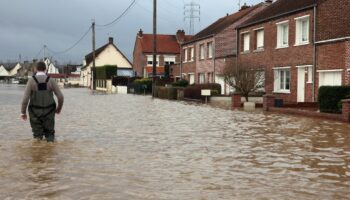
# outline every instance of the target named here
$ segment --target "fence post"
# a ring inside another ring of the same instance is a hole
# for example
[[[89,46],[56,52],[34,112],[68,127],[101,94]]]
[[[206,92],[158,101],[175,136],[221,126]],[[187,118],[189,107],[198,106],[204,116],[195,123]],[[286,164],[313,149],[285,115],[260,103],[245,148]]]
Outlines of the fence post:
[[[342,102],[342,117],[344,121],[349,122],[350,122],[350,99],[344,99],[340,102]]]
[[[234,93],[231,98],[232,103],[231,103],[232,105],[233,110],[235,108],[240,108],[241,106],[241,94],[239,93]]]
[[[270,106],[271,107],[274,107],[274,104],[275,96],[270,94],[266,94],[268,95],[264,95],[263,98],[263,110],[265,111],[269,111]]]

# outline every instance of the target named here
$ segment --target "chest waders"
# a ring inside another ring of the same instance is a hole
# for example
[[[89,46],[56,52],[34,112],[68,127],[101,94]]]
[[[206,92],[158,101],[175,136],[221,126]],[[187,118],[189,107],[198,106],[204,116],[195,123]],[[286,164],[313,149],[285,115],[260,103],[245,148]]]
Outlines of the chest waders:
[[[45,136],[46,140],[52,142],[54,141],[54,137],[55,129],[54,131],[55,119],[55,115],[56,105],[55,101],[53,97],[53,92],[48,90],[47,84],[50,78],[48,75],[47,79],[43,83],[39,83],[36,77],[34,75],[33,78],[37,85],[37,91],[33,91],[30,97],[30,102],[28,108],[30,118],[30,122],[34,138],[41,139]]]

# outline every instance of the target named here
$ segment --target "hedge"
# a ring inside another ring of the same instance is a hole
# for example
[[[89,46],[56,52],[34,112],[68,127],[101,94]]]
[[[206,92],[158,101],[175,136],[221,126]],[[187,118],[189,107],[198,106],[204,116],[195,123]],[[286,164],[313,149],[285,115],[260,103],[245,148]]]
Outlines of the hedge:
[[[106,66],[95,67],[94,74],[95,79],[100,79],[104,80],[107,79],[111,79],[112,77],[117,75],[117,66],[115,65],[104,65]]]
[[[347,97],[350,93],[350,86],[323,86],[319,88],[318,94],[318,98],[319,108],[321,112],[334,113],[341,113],[341,101],[342,99],[346,99]]]
[[[155,91],[154,96],[162,99],[176,100],[177,98],[177,89],[172,87],[161,87],[157,86],[155,89]]]
[[[137,79],[133,81],[133,82],[128,85],[129,92],[131,92],[131,89],[133,89],[133,93],[140,94],[148,93],[152,93],[152,80],[147,78],[142,78],[144,79]]]
[[[211,91],[212,96],[219,95],[221,91],[221,85],[219,84],[213,83],[209,83],[211,84],[199,84],[191,86],[185,88],[184,93],[184,97],[190,99],[199,99],[203,100],[206,98],[201,95],[201,90],[204,89],[210,89]]]
[[[190,84],[189,83],[188,81],[184,79],[181,79],[176,82],[172,84],[172,86],[177,87],[186,87]]]

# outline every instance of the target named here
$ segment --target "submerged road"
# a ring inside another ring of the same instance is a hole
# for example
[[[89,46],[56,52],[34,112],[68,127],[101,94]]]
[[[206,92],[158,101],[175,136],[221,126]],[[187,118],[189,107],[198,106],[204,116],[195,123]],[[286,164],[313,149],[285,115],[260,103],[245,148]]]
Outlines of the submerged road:
[[[51,144],[32,140],[29,122],[23,122],[19,119],[20,103],[24,87],[0,84],[0,199],[128,199],[165,200],[268,199],[348,199],[350,195],[350,124],[276,114],[265,114],[260,111],[253,112],[233,111],[216,108],[212,106],[182,102],[153,99],[147,96],[121,95],[91,95],[87,89],[63,89],[66,101],[61,115],[57,115],[56,126],[57,143]]]

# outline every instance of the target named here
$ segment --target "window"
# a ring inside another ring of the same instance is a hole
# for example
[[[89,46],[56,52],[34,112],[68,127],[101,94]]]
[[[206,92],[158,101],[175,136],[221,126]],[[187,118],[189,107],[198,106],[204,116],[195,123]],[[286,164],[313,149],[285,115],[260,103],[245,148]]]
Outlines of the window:
[[[250,35],[249,33],[245,33],[244,35],[243,33],[243,52],[247,52],[249,51],[250,43]]]
[[[164,65],[171,65],[175,64],[176,58],[175,56],[164,56]]]
[[[201,44],[200,47],[200,59],[204,59],[205,57],[204,44]]]
[[[194,48],[192,47],[190,48],[191,56],[191,60],[189,61],[194,61]]]
[[[200,73],[199,76],[199,84],[204,84],[205,82],[205,74],[204,73]]]
[[[308,79],[307,83],[313,83],[313,66],[308,66],[308,70],[307,68],[308,72]]]
[[[147,55],[147,66],[153,66],[153,55]],[[159,57],[158,55],[156,59],[157,60],[156,63],[158,67],[159,65]]]
[[[288,21],[286,22],[282,22],[277,24],[277,48],[281,48],[288,47],[289,45],[289,41],[288,43],[289,37],[289,28]]]
[[[319,73],[319,87],[324,86],[340,86],[342,83],[342,70],[320,70]]]
[[[305,17],[296,18],[296,45],[308,44],[309,42],[309,16],[303,16]]]
[[[208,50],[208,58],[212,58],[213,56],[213,44],[214,43],[210,42],[207,44]]]
[[[259,50],[264,49],[264,30],[262,29],[258,30],[256,32],[256,49]]]
[[[187,62],[188,60],[188,50],[186,47],[184,50],[184,62]]]
[[[274,92],[289,93],[290,91],[290,68],[288,67],[284,67],[286,68],[277,68],[275,69],[274,86]]]

